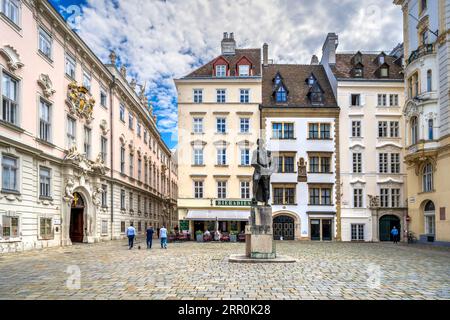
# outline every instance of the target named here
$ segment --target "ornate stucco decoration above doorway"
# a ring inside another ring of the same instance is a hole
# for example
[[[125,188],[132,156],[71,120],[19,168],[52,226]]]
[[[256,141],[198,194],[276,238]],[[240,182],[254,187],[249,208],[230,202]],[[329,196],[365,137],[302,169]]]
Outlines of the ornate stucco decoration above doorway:
[[[100,124],[100,128],[102,132],[102,135],[107,136],[110,131],[110,129],[108,127],[108,122],[104,119],[103,119]]]
[[[43,95],[47,98],[49,98],[57,91],[53,89],[53,85],[51,80],[50,79],[49,75],[45,74],[41,74],[37,82],[42,89],[43,91]]]
[[[95,161],[90,161],[92,160],[87,159],[85,155],[79,152],[76,146],[72,146],[69,150],[66,151],[66,155],[63,161],[70,161],[76,165],[82,172],[83,175],[86,175],[88,173],[96,173],[102,175],[106,175],[106,168],[103,160],[101,154],[98,155]]]
[[[69,107],[70,113],[77,116],[81,118],[85,118],[88,124],[93,120],[93,110],[95,103],[95,99],[93,99],[88,90],[88,89],[82,86],[78,86],[76,82],[73,82],[68,85],[68,97],[66,101]]]
[[[368,195],[369,201],[369,208],[372,209],[376,209],[380,208],[380,197],[378,196]]]
[[[74,199],[73,193],[74,189],[74,183],[73,179],[69,178],[66,183],[65,189],[65,193],[63,198],[66,203],[70,206],[71,206],[72,202]]]

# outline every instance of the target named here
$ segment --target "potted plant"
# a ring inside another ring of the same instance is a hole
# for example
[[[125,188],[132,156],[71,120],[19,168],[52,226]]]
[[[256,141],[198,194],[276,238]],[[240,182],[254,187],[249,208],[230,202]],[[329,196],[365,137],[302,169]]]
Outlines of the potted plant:
[[[195,232],[196,236],[196,241],[199,242],[203,242],[203,232],[199,230]]]
[[[233,230],[233,231],[230,232],[230,241],[233,242],[237,242],[237,238],[238,232]]]

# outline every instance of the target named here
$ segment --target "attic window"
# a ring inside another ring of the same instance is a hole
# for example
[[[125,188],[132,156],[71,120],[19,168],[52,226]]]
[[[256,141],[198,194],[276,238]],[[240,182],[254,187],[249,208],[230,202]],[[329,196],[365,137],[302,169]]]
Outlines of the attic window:
[[[217,65],[216,68],[216,77],[225,77],[226,75],[226,65]]]
[[[280,86],[277,91],[276,94],[276,102],[286,102],[287,100],[287,93],[284,87],[282,86]]]
[[[240,77],[245,76],[249,76],[250,74],[250,66],[248,65],[239,65],[239,75]]]
[[[279,76],[278,74],[275,78],[275,85],[276,85],[280,84],[281,80],[280,74]]]
[[[389,75],[389,71],[388,67],[382,67],[380,70],[380,76],[383,77],[388,77]]]
[[[310,96],[310,100],[313,105],[318,105],[323,104],[324,100],[324,96],[322,91],[320,87],[318,86],[314,86],[311,90],[309,96]]]
[[[354,57],[354,63],[355,65],[361,63],[362,63],[362,55],[359,53],[357,53]]]
[[[385,59],[384,55],[380,55],[378,59],[379,64],[381,65],[385,63]]]
[[[307,80],[308,85],[311,87],[314,85],[316,80],[312,74]]]
[[[361,78],[363,77],[363,68],[361,67],[356,67],[354,70],[354,77]]]

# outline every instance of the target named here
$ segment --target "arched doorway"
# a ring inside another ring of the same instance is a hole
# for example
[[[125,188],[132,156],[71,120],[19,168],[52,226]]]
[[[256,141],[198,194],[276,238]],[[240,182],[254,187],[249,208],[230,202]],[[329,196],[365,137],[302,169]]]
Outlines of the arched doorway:
[[[295,226],[294,219],[291,217],[283,215],[279,216],[278,216],[273,219],[273,226],[274,240],[280,240],[282,236],[284,241],[285,240],[294,240],[295,238],[294,234]]]
[[[394,226],[399,230],[399,235],[401,239],[401,225],[400,218],[394,215],[385,215],[380,218],[379,223],[379,237],[380,241],[393,241],[393,237],[391,233],[391,229],[392,230]]]
[[[84,215],[85,205],[84,201],[82,197],[78,192],[73,194],[74,199],[73,199],[71,207],[70,222],[70,233],[69,233],[71,241],[77,243],[82,243],[84,239]]]
[[[428,241],[432,241],[434,240],[435,230],[435,206],[433,202],[434,201],[429,201],[425,204],[424,209],[424,220],[425,218],[424,225],[425,233],[428,237]]]

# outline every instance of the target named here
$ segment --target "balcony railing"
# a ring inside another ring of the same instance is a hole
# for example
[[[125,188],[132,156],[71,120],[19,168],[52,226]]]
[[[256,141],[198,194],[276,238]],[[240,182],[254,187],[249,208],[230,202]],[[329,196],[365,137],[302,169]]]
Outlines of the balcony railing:
[[[432,44],[427,44],[420,47],[416,50],[412,51],[411,54],[408,59],[408,65],[417,59],[426,55],[434,53],[434,45]]]

